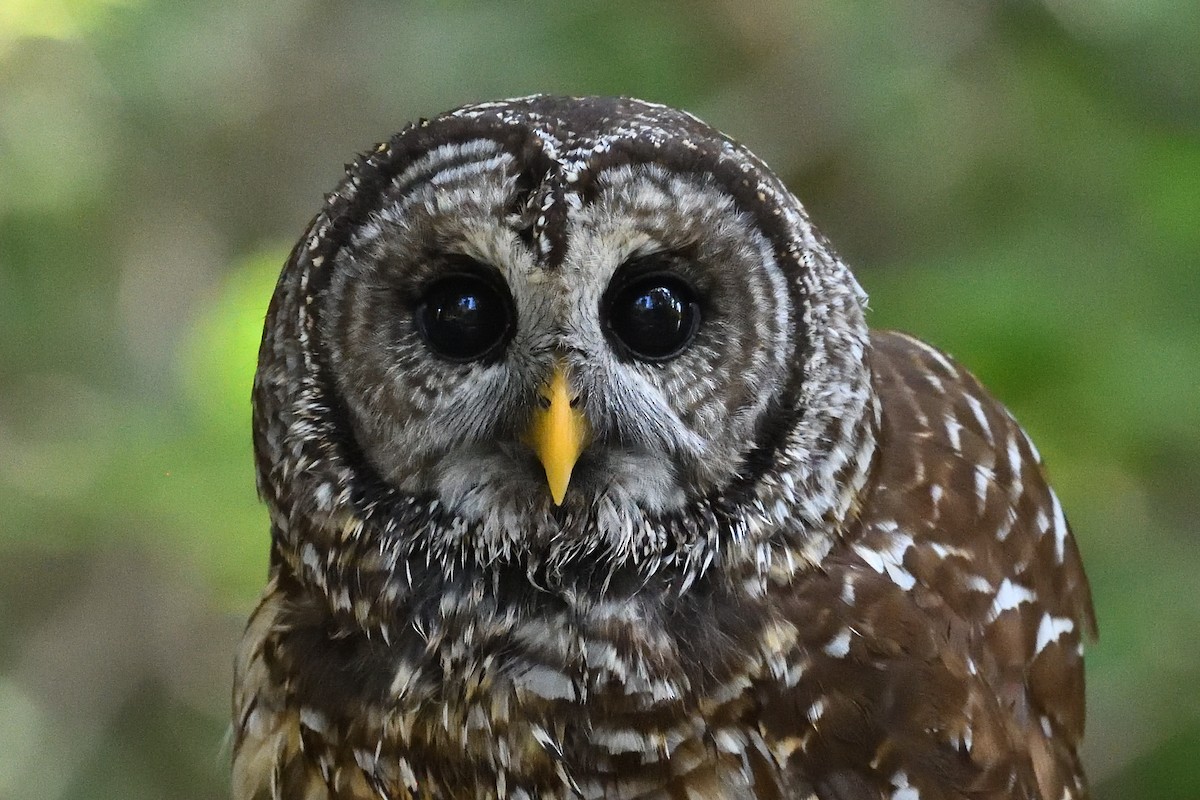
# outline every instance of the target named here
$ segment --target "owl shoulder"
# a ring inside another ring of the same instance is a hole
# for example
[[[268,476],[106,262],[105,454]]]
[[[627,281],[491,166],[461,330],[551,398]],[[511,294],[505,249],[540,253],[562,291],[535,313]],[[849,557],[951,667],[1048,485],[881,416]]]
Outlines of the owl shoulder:
[[[1023,669],[1032,665],[1048,647],[1061,641],[1074,649],[1096,630],[1090,594],[1080,555],[1060,500],[1051,487],[1039,450],[1011,413],[972,374],[946,354],[907,334],[889,331],[872,333],[871,368],[881,408],[879,443],[869,497],[864,498],[859,549],[900,548],[919,591],[931,591],[961,617],[987,630],[992,646],[1009,666]],[[1019,619],[1019,632],[1004,630]],[[1075,670],[1074,659],[1064,659]]]
[[[873,480],[848,556],[898,591],[882,593],[893,603],[912,603],[939,632],[940,662],[960,660],[962,720],[951,740],[977,763],[1018,773],[1032,768],[1039,797],[1087,796],[1076,752],[1083,735],[1084,707],[1083,642],[1096,631],[1090,592],[1076,543],[1036,446],[1014,417],[973,375],[947,355],[913,337],[893,332],[873,333],[871,363],[882,418]]]
[[[367,800],[378,796],[369,785],[363,772],[349,753],[341,752],[324,738],[328,723],[316,710],[304,708],[291,691],[275,662],[279,656],[280,634],[287,630],[288,602],[274,577],[268,584],[244,632],[234,664],[232,800]]]

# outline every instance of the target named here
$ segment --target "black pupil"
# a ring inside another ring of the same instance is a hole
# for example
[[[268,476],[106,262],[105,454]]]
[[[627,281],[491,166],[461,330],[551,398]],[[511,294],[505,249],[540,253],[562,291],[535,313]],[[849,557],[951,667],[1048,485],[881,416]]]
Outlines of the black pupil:
[[[633,357],[648,361],[661,361],[675,357],[685,349],[697,332],[700,318],[700,308],[693,290],[681,278],[665,275],[650,275],[635,281],[619,290],[608,304],[608,327],[613,335]]]
[[[416,320],[418,328],[432,350],[442,357],[456,361],[473,361],[493,354],[506,342],[511,319],[507,298],[490,282],[480,277],[468,275],[455,275],[438,280],[427,289],[416,311]]]

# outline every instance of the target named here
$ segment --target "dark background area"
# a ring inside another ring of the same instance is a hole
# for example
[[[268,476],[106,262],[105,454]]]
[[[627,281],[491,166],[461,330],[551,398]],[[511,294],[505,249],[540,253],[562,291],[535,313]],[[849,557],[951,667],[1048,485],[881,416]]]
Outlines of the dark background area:
[[[1085,757],[1098,798],[1200,799],[1200,209],[1200,3],[1148,0],[869,2],[738,0],[590,3],[145,0],[0,0],[0,798],[217,798],[226,796],[228,690],[235,641],[266,575],[267,520],[253,493],[248,393],[266,301],[287,251],[351,157],[410,121],[469,101],[538,92],[628,94],[687,108],[747,144],[785,177],[871,293],[873,325],[911,330],[968,363],[1028,427],[1046,459],[1092,576],[1102,636],[1088,651],[1090,721]]]

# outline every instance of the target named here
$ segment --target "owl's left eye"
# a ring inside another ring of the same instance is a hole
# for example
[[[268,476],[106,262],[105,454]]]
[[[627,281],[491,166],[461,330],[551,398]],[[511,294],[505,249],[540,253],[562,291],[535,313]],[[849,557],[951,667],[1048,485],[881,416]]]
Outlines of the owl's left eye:
[[[482,360],[497,355],[510,338],[513,317],[511,301],[506,291],[494,281],[473,274],[455,274],[438,279],[428,286],[422,295],[415,312],[416,327],[428,346],[438,355],[450,361],[463,362]]]
[[[666,361],[682,353],[696,335],[700,322],[700,304],[694,288],[679,276],[666,272],[654,272],[620,285],[607,292],[602,308],[608,332],[619,350],[639,360],[651,362]]]

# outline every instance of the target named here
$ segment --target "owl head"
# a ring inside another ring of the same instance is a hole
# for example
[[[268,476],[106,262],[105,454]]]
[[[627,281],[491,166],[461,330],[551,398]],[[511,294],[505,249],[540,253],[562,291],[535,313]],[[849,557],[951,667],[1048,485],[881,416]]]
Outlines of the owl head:
[[[686,113],[633,99],[533,97],[468,106],[407,128],[356,161],[294,249],[281,276],[269,310],[254,391],[255,441],[260,490],[271,510],[276,552],[301,578],[327,589],[380,575],[381,587],[412,580],[413,565],[476,571],[511,566],[562,582],[577,574],[629,570],[685,587],[716,566],[752,561],[768,571],[780,541],[819,559],[852,506],[871,457],[874,425],[862,291],[779,179],[746,149]]]

